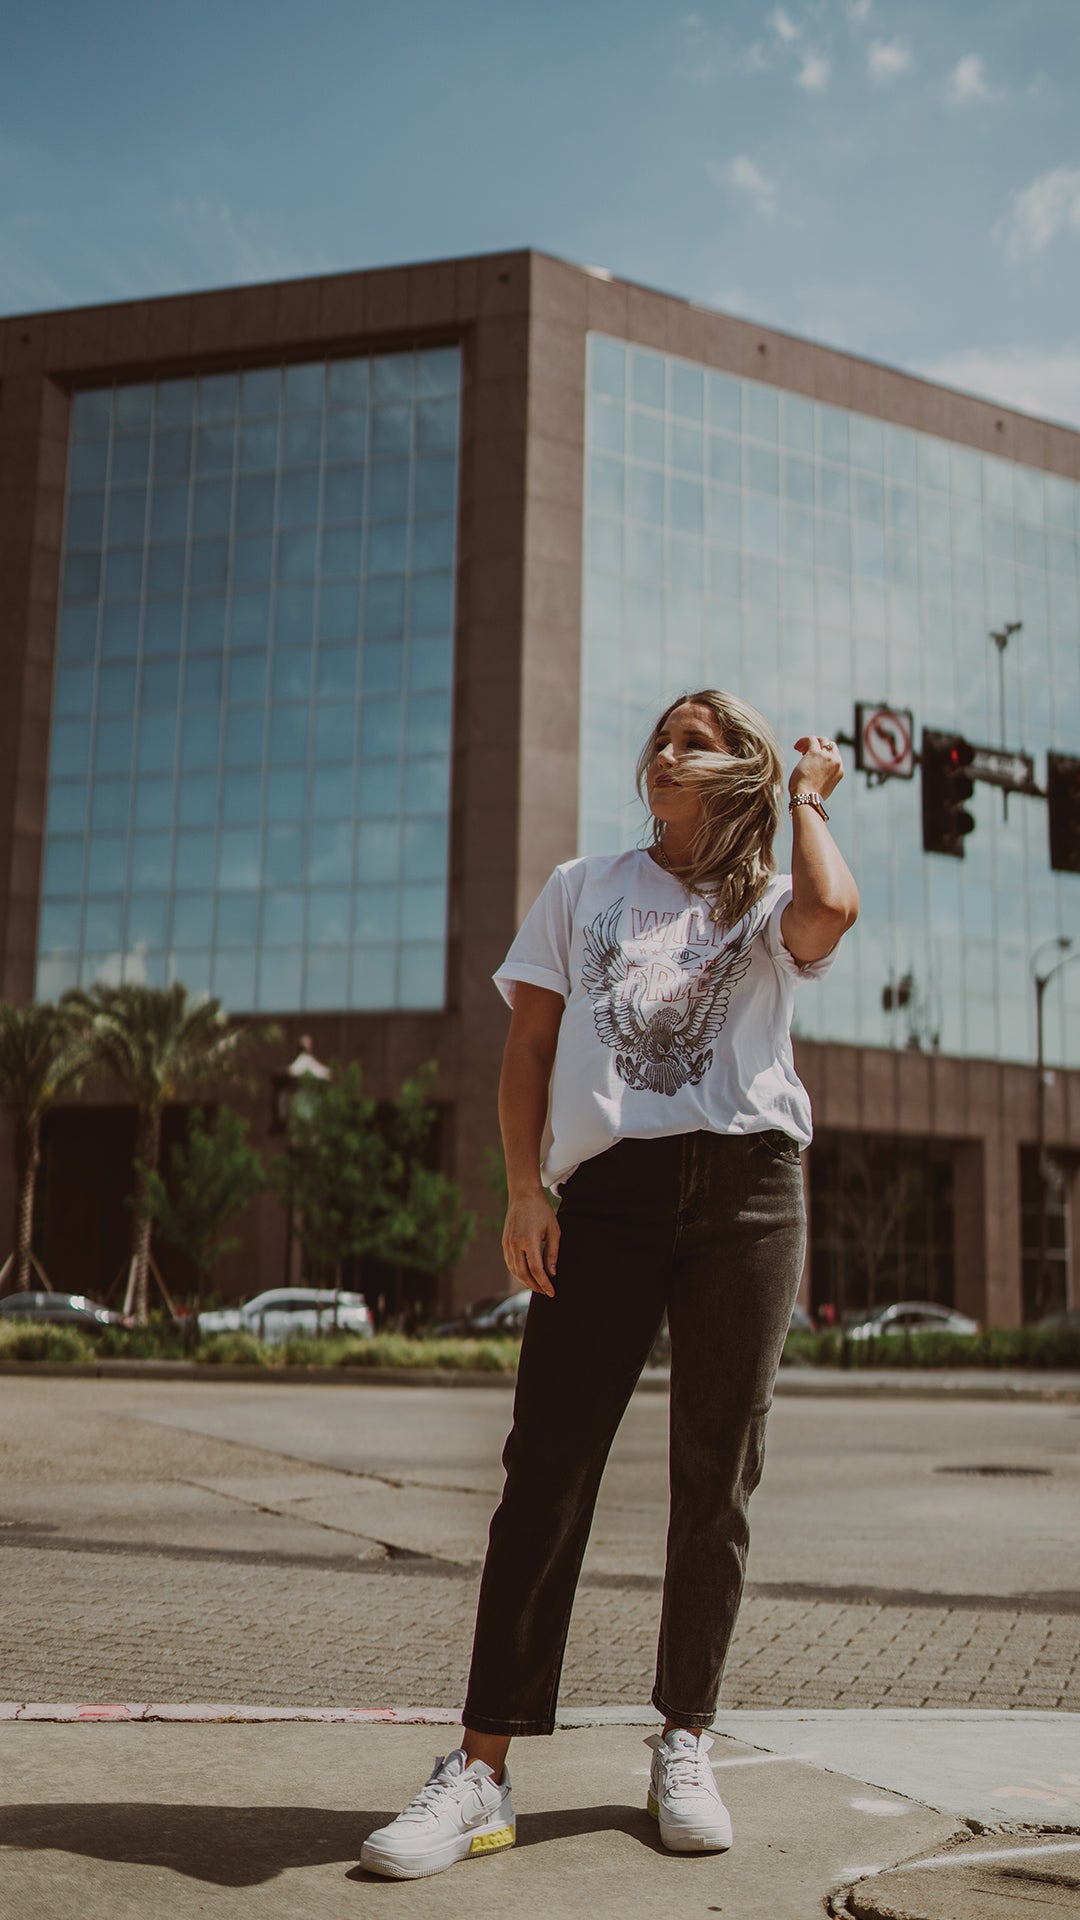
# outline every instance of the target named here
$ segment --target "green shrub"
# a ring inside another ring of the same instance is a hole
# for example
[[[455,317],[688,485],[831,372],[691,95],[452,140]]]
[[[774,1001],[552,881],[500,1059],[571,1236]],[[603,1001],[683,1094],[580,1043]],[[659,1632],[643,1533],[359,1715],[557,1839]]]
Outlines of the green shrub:
[[[0,1362],[86,1363],[95,1359],[95,1346],[77,1326],[20,1323],[16,1321],[0,1325]]]
[[[194,1356],[197,1363],[212,1365],[252,1365],[264,1367],[274,1362],[275,1351],[246,1331],[236,1330],[208,1336],[200,1341]]]
[[[514,1371],[521,1345],[513,1339],[474,1340],[457,1338],[425,1339],[387,1332],[369,1339],[352,1336],[298,1337],[288,1342],[282,1351],[287,1365],[350,1367],[376,1369]]]
[[[789,1365],[838,1366],[859,1370],[876,1368],[907,1369],[940,1368],[944,1369],[995,1368],[1067,1369],[1080,1367],[1080,1326],[995,1328],[972,1338],[943,1329],[891,1334],[868,1340],[852,1340],[833,1328],[817,1334],[788,1333],[782,1360]]]
[[[175,1325],[170,1315],[160,1311],[154,1311],[145,1326],[130,1328],[111,1326],[103,1329],[95,1337],[95,1349],[103,1357],[137,1360],[178,1359],[186,1357],[184,1335]]]

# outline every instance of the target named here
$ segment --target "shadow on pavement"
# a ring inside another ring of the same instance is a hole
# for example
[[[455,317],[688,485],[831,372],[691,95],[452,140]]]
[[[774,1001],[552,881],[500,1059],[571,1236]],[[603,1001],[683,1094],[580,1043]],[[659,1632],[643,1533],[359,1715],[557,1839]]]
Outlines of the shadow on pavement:
[[[399,1810],[351,1812],[314,1807],[245,1807],[156,1803],[50,1803],[0,1806],[0,1847],[26,1852],[52,1850],[106,1862],[154,1866],[223,1888],[262,1885],[287,1870],[356,1861],[366,1835],[394,1818]],[[661,1852],[655,1823],[642,1811],[615,1805],[518,1816],[518,1848],[599,1832],[622,1832],[652,1851]],[[355,1865],[346,1877],[364,1880],[374,1878]]]

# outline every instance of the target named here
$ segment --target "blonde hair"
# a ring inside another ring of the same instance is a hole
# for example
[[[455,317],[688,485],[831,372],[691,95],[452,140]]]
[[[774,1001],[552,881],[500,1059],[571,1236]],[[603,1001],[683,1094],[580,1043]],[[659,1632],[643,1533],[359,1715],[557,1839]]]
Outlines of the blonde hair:
[[[778,741],[770,725],[754,707],[737,696],[714,688],[680,695],[664,709],[642,749],[636,768],[637,795],[647,804],[646,776],[656,754],[656,741],[672,711],[686,703],[707,708],[720,727],[725,745],[724,751],[697,751],[683,758],[674,777],[681,787],[692,787],[699,796],[700,819],[686,858],[671,869],[689,890],[712,898],[717,920],[729,930],[758,902],[777,867],[772,844],[782,818],[783,761]],[[651,821],[651,844],[662,849],[664,826],[654,815]]]

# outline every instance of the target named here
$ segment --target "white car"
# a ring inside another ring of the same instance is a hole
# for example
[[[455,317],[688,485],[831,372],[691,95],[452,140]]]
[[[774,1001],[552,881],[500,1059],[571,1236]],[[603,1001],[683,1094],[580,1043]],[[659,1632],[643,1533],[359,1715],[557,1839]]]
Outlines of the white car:
[[[872,1317],[847,1329],[847,1338],[860,1341],[908,1332],[942,1331],[963,1336],[976,1336],[980,1330],[978,1322],[950,1308],[935,1303],[915,1301],[894,1303],[880,1310]]]
[[[279,1345],[298,1335],[327,1335],[336,1331],[369,1338],[374,1332],[372,1316],[363,1294],[330,1289],[270,1289],[237,1308],[202,1312],[197,1316],[200,1336],[239,1331],[248,1332],[268,1344]]]

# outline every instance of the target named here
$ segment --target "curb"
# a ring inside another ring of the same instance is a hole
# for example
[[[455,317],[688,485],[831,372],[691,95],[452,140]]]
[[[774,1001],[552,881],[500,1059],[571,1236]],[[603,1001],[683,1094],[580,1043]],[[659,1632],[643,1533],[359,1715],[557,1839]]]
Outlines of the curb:
[[[460,1725],[461,1709],[422,1707],[390,1707],[363,1709],[266,1707],[208,1703],[162,1704],[103,1703],[93,1704],[0,1702],[0,1722],[70,1724],[83,1723],[262,1724],[267,1723]],[[618,1725],[624,1726],[653,1725],[659,1716],[649,1705],[636,1708],[603,1707],[559,1710],[556,1724],[563,1729]]]
[[[4,1376],[278,1385],[391,1386],[454,1388],[513,1388],[516,1371],[356,1367],[207,1365],[186,1361],[145,1361],[114,1359],[88,1363],[0,1362],[0,1377]],[[924,1400],[1004,1401],[1080,1405],[1080,1372],[1033,1373],[1025,1377],[1012,1370],[1002,1377],[983,1370],[943,1371],[940,1376],[924,1371],[853,1371],[782,1367],[774,1388],[775,1397]],[[639,1378],[637,1391],[668,1392],[669,1376],[665,1369],[650,1369]]]

